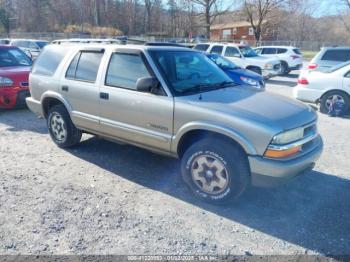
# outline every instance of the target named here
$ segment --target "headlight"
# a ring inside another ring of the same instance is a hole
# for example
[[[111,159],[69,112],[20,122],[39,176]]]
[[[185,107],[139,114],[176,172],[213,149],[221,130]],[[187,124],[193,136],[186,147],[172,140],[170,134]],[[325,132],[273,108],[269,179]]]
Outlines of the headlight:
[[[270,70],[274,69],[273,68],[273,64],[269,63],[265,65],[265,69]]]
[[[12,86],[14,82],[13,81],[12,79],[5,77],[0,77],[0,86]]]
[[[259,82],[250,78],[241,76],[240,79],[240,80],[249,85],[256,86],[256,87],[260,87],[260,86]]]
[[[299,128],[284,132],[277,135],[273,138],[272,143],[273,144],[281,145],[290,143],[302,139],[304,136],[304,128],[302,127],[300,128]]]

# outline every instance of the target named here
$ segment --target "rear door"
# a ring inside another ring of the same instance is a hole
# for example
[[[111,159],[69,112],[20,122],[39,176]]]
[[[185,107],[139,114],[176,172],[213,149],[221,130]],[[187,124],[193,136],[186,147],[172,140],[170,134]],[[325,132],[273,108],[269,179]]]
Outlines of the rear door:
[[[127,49],[116,49],[110,56],[108,66],[105,70],[104,83],[101,83],[100,90],[100,117],[101,132],[109,136],[115,137],[149,147],[166,151],[170,150],[171,139],[173,132],[173,116],[174,102],[172,96],[168,96],[160,85],[156,92],[141,92],[136,90],[136,83],[138,79],[144,77],[155,76],[154,72],[147,60],[145,55],[139,50]]]
[[[75,125],[89,130],[94,131],[99,129],[99,119],[98,114],[99,106],[99,89],[97,81],[98,77],[101,60],[104,54],[104,49],[84,49],[75,54],[68,65],[64,75],[62,76],[60,86],[60,92],[64,98],[68,101],[72,108],[71,116]]]

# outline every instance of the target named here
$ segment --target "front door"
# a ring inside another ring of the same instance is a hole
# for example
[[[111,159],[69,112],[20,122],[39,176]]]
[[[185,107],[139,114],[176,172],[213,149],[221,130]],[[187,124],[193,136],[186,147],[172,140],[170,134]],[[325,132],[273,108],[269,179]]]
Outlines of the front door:
[[[144,56],[141,52],[130,50],[128,51],[123,50],[112,53],[110,59],[105,78],[105,82],[100,86],[100,118],[101,132],[107,135],[156,149],[169,152],[173,130],[173,115],[174,103],[173,98],[165,94],[161,86],[157,92],[140,92],[136,90],[136,83],[139,78],[152,76],[153,73]]]

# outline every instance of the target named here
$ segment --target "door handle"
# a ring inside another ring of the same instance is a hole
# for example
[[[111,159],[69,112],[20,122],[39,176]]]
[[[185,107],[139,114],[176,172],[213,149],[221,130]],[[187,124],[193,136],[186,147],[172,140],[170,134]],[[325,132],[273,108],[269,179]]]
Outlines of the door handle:
[[[63,85],[65,86],[62,86],[62,91],[64,91],[68,92],[69,88],[67,85]]]
[[[107,93],[101,92],[100,94],[100,98],[103,99],[108,100],[109,98],[109,94]]]

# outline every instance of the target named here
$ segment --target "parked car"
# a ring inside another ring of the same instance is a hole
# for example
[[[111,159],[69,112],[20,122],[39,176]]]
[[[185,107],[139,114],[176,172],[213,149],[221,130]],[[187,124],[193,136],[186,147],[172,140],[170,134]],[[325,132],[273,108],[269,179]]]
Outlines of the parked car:
[[[275,58],[281,61],[281,75],[285,75],[289,74],[292,70],[298,70],[302,68],[303,66],[303,57],[301,52],[299,48],[294,47],[290,46],[261,46],[255,49],[258,54],[262,56],[271,58]]]
[[[320,50],[320,51],[311,61],[308,66],[307,70],[316,70],[320,69],[321,70],[325,68],[330,68],[336,66],[345,62],[350,61],[350,47],[325,47]]]
[[[49,44],[49,42],[44,40],[40,40],[22,39],[13,39],[10,43],[10,44],[19,48],[23,51],[30,57],[33,59],[36,59],[44,47]]]
[[[253,72],[249,70],[241,68],[236,65],[231,61],[227,59],[226,58],[216,54],[209,54],[208,52],[207,57],[210,59],[218,66],[236,83],[242,85],[247,85],[252,86],[259,89],[264,89],[265,87],[265,83],[264,78],[260,75]]]
[[[25,98],[29,95],[28,80],[29,74],[32,64],[31,59],[22,51],[16,47],[10,46],[0,46],[0,108],[10,109],[12,108],[25,106]]]
[[[312,70],[311,71],[307,70],[303,71],[298,80],[298,85],[294,89],[294,97],[302,101],[312,103],[320,104],[320,111],[323,113],[328,113],[332,102],[340,102],[345,104],[345,110],[350,109],[350,62],[347,62],[328,69],[324,68],[316,71]]]
[[[10,44],[11,40],[7,38],[3,38],[5,39],[0,39],[0,45],[6,45]]]
[[[240,85],[235,85],[228,76],[202,53],[186,48],[137,45],[51,45],[45,48],[37,60],[30,75],[30,87],[31,97],[27,99],[27,104],[32,111],[46,119],[51,138],[61,148],[72,147],[80,142],[83,131],[113,140],[128,143],[166,155],[181,158],[181,172],[184,179],[195,195],[213,203],[222,203],[236,198],[243,193],[249,184],[264,186],[287,180],[312,169],[322,150],[323,144],[316,127],[317,115],[309,106],[288,98]]]
[[[263,76],[266,79],[280,74],[281,66],[280,61],[274,58],[268,58],[258,55],[251,47],[247,45],[243,45],[215,43],[202,43],[196,45],[193,49],[200,51],[204,51],[224,56],[233,62],[237,65],[241,67],[252,71]]]

